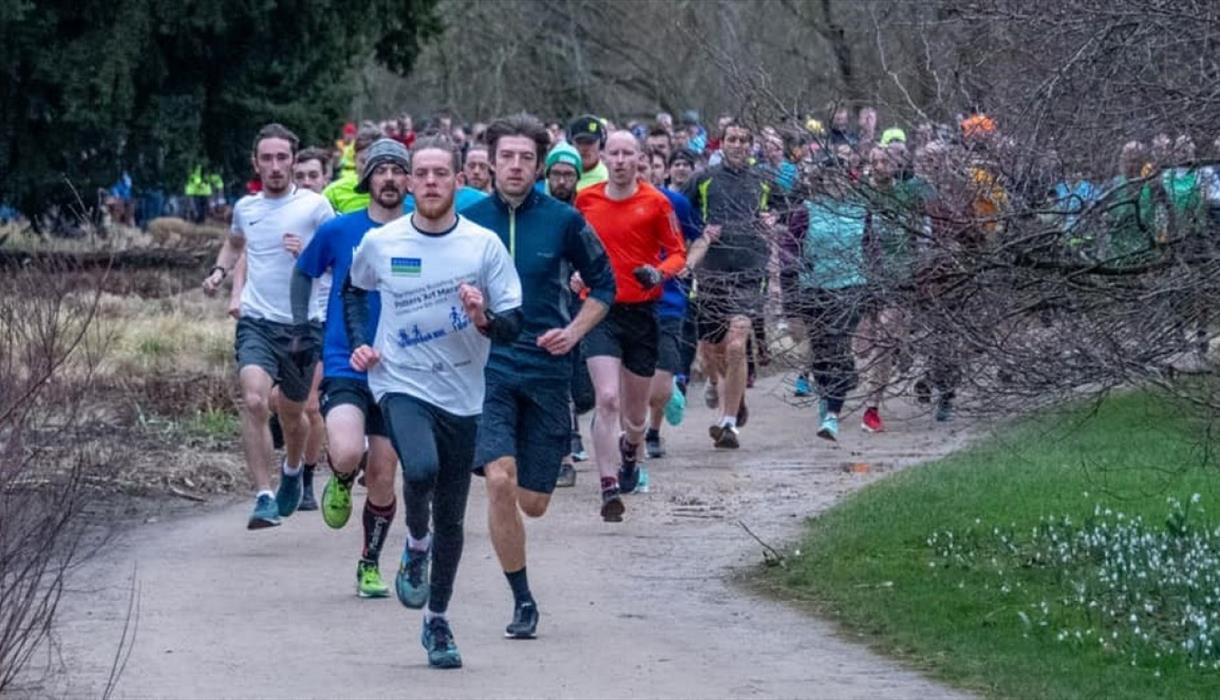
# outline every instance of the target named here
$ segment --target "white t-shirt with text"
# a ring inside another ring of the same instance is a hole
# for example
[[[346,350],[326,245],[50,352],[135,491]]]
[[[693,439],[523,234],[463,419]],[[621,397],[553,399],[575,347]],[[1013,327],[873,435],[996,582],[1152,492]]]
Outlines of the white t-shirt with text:
[[[407,215],[367,234],[355,252],[349,276],[354,286],[381,294],[381,308],[374,345],[382,359],[368,371],[369,388],[379,402],[386,393],[405,393],[455,415],[470,416],[481,414],[484,395],[483,373],[490,351],[490,342],[474,326],[464,312],[458,296],[458,286],[464,282],[480,289],[488,309],[499,314],[522,306],[521,283],[509,253],[495,233],[459,216],[453,229],[440,235],[420,232]]]

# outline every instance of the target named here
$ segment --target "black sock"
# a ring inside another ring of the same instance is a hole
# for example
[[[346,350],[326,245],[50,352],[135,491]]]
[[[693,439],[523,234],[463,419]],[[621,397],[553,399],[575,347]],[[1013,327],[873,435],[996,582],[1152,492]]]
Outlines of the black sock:
[[[515,602],[519,604],[523,603],[534,602],[530,591],[525,566],[519,570],[514,572],[505,572],[506,577],[512,590]]]
[[[396,511],[396,500],[392,500],[388,505],[380,507],[374,505],[366,499],[362,517],[364,534],[364,548],[362,554],[364,560],[374,563],[378,563],[382,547],[387,536]]]
[[[659,429],[651,429],[651,428],[647,431],[645,439],[648,440],[659,440],[660,436]]]
[[[317,464],[303,464],[303,485],[305,489],[312,489],[314,472]]]

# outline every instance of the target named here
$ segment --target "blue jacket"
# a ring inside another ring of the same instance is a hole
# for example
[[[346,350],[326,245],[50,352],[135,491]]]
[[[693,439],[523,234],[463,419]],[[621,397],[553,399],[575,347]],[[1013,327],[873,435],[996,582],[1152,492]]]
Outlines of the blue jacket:
[[[664,318],[684,318],[688,306],[689,286],[686,281],[676,278],[665,280],[662,296],[657,307],[658,316]],[[688,246],[701,236],[701,227],[687,198],[682,194],[667,187],[659,189],[669,200],[681,227],[684,238]]]
[[[615,299],[615,282],[609,259],[597,235],[575,209],[547,195],[531,190],[520,206],[514,209],[497,193],[465,209],[461,215],[497,234],[512,256],[522,283],[523,297],[521,330],[513,344],[493,345],[487,367],[489,371],[540,378],[570,378],[573,366],[571,357],[557,357],[537,346],[537,338],[550,329],[565,327],[572,320],[568,308],[570,275],[575,269],[590,289],[589,296],[609,306]]]

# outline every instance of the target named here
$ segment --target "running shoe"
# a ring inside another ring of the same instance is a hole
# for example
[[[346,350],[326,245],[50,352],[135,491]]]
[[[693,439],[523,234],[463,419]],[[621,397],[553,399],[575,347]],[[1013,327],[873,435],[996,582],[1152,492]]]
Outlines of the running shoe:
[[[352,510],[350,483],[345,485],[338,477],[332,474],[324,488],[322,496],[322,514],[325,524],[334,529],[339,529],[345,526],[350,517]]]
[[[602,490],[602,497],[601,516],[605,522],[621,522],[625,507],[621,498],[621,491],[617,484]]]
[[[398,600],[407,608],[422,609],[428,600],[430,590],[429,573],[430,551],[416,551],[405,545],[398,572],[395,578],[395,589]]]
[[[646,433],[645,440],[646,454],[649,459],[663,458],[665,455],[665,451],[661,441],[659,431],[650,430]]]
[[[389,596],[389,588],[383,581],[378,566],[375,562],[360,560],[357,567],[357,596],[361,598],[385,598]]]
[[[641,465],[638,470],[639,472],[635,493],[649,493],[650,489],[650,482],[649,471],[646,465]]]
[[[300,504],[302,496],[302,486],[303,474],[299,472],[294,476],[287,475],[281,467],[280,481],[277,489],[275,499],[280,517],[288,517],[295,513]]]
[[[736,426],[740,428],[745,426],[749,418],[749,413],[744,394],[743,394],[736,417]]]
[[[713,441],[718,442],[723,431],[725,426],[718,424],[713,425],[709,426],[708,432]]]
[[[867,408],[862,418],[862,428],[865,432],[872,433],[884,432],[884,425],[877,407],[873,406]]]
[[[582,462],[587,461],[588,455],[583,445],[582,437],[577,433],[572,436],[571,440],[570,453],[574,462]]]
[[[718,407],[719,403],[719,395],[717,385],[709,381],[705,388],[704,395],[705,405],[710,409],[714,409]]]
[[[952,422],[955,417],[955,412],[952,404],[952,400],[945,397],[938,399],[935,415],[936,422],[941,423],[945,423]]]
[[[684,392],[679,386],[676,377],[674,383],[674,389],[669,400],[664,408],[664,416],[666,421],[672,426],[678,426],[682,423],[686,406],[686,400]]]
[[[435,668],[461,668],[462,660],[448,622],[444,617],[434,616],[424,620],[421,636],[421,643],[427,651],[429,665]]]
[[[556,487],[574,487],[576,482],[576,471],[572,464],[564,462],[561,465],[559,474],[556,483]]]
[[[819,423],[825,420],[829,412],[828,405],[828,401],[824,398],[819,400],[818,405],[818,410],[819,414],[818,417]]]
[[[625,435],[621,435],[619,440],[620,460],[620,467],[618,476],[621,493],[626,494],[632,493],[637,485],[639,473],[637,455],[639,446],[631,447],[627,441]]]
[[[313,484],[313,479],[315,467],[309,466],[304,468],[301,501],[298,510],[303,511],[314,511],[318,510],[318,503],[315,498]]]
[[[932,392],[930,383],[925,379],[920,379],[915,384],[913,389],[917,402],[921,404],[931,404]]]
[[[716,439],[714,447],[720,449],[735,449],[739,448],[739,432],[735,426],[720,426],[719,435]]]
[[[839,420],[836,415],[827,413],[822,420],[820,427],[817,433],[818,437],[831,441],[837,441],[837,437],[839,430]]]
[[[794,397],[801,398],[812,396],[812,388],[807,376],[803,374],[799,374],[794,383]]]
[[[255,507],[248,521],[248,529],[252,530],[268,528],[280,525],[281,520],[275,500],[267,494],[257,496]]]
[[[515,603],[512,622],[506,628],[504,637],[512,639],[535,639],[537,627],[540,617],[536,603],[532,601]]]

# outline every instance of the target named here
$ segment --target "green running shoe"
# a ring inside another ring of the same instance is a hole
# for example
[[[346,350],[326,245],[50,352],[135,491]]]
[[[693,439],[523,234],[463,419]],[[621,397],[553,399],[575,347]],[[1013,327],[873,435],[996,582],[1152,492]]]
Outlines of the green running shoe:
[[[346,485],[333,474],[324,488],[322,496],[322,514],[325,524],[334,529],[343,528],[348,521],[352,511],[351,489],[350,484]]]
[[[421,642],[427,652],[430,666],[437,668],[460,668],[463,664],[447,620],[443,617],[436,616],[424,621],[421,636]]]
[[[429,568],[430,560],[430,550],[422,551],[413,550],[409,546],[405,546],[399,569],[395,579],[396,594],[399,600],[405,607],[413,609],[422,609],[427,602],[430,592]]]
[[[357,596],[361,598],[385,598],[389,596],[389,587],[383,582],[377,563],[361,559],[357,567]]]

